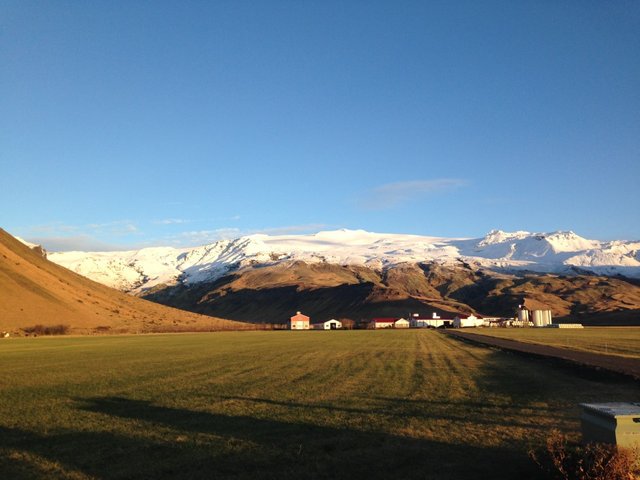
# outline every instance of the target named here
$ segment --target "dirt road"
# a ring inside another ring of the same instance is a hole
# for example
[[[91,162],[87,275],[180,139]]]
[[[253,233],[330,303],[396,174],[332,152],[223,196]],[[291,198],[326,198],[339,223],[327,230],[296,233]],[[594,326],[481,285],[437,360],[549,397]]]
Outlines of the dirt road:
[[[537,344],[519,342],[514,340],[499,338],[458,330],[448,330],[447,334],[475,343],[498,348],[504,350],[518,352],[540,357],[553,358],[593,368],[606,370],[633,377],[640,381],[640,360],[611,355],[607,355]]]

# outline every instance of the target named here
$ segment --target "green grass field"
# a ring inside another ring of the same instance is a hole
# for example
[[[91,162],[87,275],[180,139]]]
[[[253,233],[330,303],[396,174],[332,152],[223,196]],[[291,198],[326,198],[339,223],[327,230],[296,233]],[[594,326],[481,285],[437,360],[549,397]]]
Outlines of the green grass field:
[[[636,358],[640,358],[640,327],[587,327],[583,329],[526,328],[497,328],[471,329],[472,333],[487,335],[531,343],[535,343],[605,354]]]
[[[244,479],[357,478],[495,479],[538,478],[538,473],[526,455],[529,448],[540,444],[553,426],[577,438],[579,426],[577,402],[637,400],[640,390],[638,383],[558,366],[464,343],[433,331],[251,332],[141,336],[9,339],[0,341],[0,478],[152,478],[240,478]]]

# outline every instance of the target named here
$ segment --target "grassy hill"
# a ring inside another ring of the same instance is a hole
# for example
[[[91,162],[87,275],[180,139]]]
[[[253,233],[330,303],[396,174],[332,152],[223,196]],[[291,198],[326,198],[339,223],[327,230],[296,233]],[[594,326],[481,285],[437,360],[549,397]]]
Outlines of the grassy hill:
[[[0,331],[19,333],[24,329],[38,324],[46,326],[69,325],[71,333],[89,333],[148,332],[173,330],[178,331],[245,328],[245,324],[213,317],[200,315],[171,308],[128,295],[104,286],[72,272],[45,259],[40,252],[31,249],[0,228]]]

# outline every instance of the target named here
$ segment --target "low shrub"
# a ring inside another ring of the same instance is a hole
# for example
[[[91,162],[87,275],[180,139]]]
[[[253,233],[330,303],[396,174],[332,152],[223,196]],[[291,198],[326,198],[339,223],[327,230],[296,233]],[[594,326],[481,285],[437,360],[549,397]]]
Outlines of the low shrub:
[[[70,329],[69,325],[57,324],[59,325],[51,325],[47,326],[40,324],[38,324],[31,327],[23,327],[22,330],[28,335],[63,335],[68,333]]]
[[[637,451],[602,443],[590,443],[584,446],[567,440],[567,437],[555,429],[547,439],[545,446],[530,452],[530,458],[546,473],[547,478],[562,480],[633,480],[639,478],[640,470],[637,460]]]
[[[149,322],[149,324],[141,328],[137,333],[201,333],[227,331],[259,330],[260,329],[251,324],[241,325],[235,325],[231,326],[227,325],[201,325],[197,326],[185,325],[169,325],[159,324],[157,325],[153,322]]]

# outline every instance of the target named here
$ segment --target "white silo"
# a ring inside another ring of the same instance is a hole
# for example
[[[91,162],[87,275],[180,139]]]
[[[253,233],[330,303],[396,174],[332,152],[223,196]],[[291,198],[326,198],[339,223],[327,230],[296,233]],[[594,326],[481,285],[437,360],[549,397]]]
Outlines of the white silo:
[[[521,306],[519,306],[518,313],[518,320],[521,326],[525,327],[528,326],[529,320],[529,311]]]
[[[544,325],[544,311],[542,310],[534,310],[531,312],[532,316],[532,320],[534,327],[543,327]]]
[[[532,320],[535,327],[545,327],[551,324],[552,321],[551,310],[534,310],[531,312],[532,316]]]

